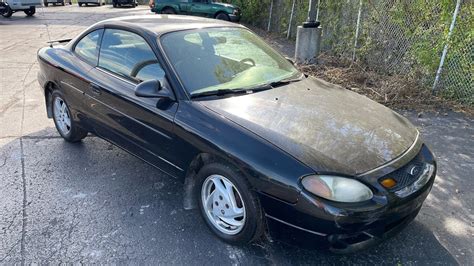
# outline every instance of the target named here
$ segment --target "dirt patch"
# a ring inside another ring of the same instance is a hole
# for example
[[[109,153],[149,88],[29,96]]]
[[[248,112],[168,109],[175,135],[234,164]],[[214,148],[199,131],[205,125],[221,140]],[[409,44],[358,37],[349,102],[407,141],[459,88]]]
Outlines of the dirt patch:
[[[432,94],[430,89],[419,85],[420,76],[415,74],[407,75],[383,75],[363,67],[354,62],[330,56],[322,53],[318,59],[320,63],[312,65],[303,65],[299,67],[302,72],[309,75],[314,76],[364,95],[378,102],[390,107],[400,109],[408,109],[420,111],[428,111],[443,112],[449,110],[467,113],[465,114],[474,115],[474,107],[464,106],[456,102],[443,99]]]

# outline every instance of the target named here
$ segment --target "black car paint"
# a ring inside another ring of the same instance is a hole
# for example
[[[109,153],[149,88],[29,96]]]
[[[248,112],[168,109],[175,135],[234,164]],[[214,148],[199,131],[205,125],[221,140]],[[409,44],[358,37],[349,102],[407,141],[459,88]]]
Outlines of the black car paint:
[[[380,161],[382,165],[372,165],[375,169],[362,174],[361,169],[368,170],[368,166],[358,169],[342,166],[333,160],[327,160],[318,165],[314,155],[310,163],[305,159],[284,150],[286,146],[278,145],[268,134],[261,134],[227,112],[223,113],[225,104],[244,99],[240,97],[262,96],[264,92],[213,101],[202,100],[194,101],[190,100],[156,39],[167,31],[158,32],[137,26],[133,23],[115,19],[96,24],[64,46],[42,49],[37,53],[40,64],[39,82],[46,91],[53,86],[63,92],[70,108],[73,118],[89,131],[111,142],[169,174],[177,178],[185,179],[186,207],[191,208],[196,204],[191,200],[195,187],[192,181],[193,176],[200,165],[207,160],[218,160],[233,165],[246,177],[258,194],[270,224],[279,223],[304,232],[315,230],[317,236],[327,240],[329,235],[337,233],[347,233],[344,224],[358,224],[352,230],[360,233],[386,214],[386,209],[395,208],[401,203],[381,187],[377,180],[413,158],[420,151],[429,153],[419,139],[413,139],[414,144],[403,142],[404,147],[398,147],[395,154]],[[88,33],[102,28],[115,28],[131,31],[143,37],[154,51],[166,74],[166,80],[161,84],[173,92],[175,101],[134,96],[134,89],[137,84],[132,81],[124,79],[81,60],[73,51],[75,43]],[[304,190],[300,184],[301,177],[317,173],[336,173],[344,176],[351,175],[371,187],[376,196],[373,200],[359,204],[335,203],[319,198]],[[433,183],[434,175],[430,183],[421,190],[407,200],[407,213],[416,213]],[[168,31],[208,26],[237,27],[231,23],[209,21],[193,19],[187,22],[190,26],[176,25],[169,27]],[[277,89],[269,91],[268,97],[276,97],[271,101],[286,101]],[[315,80],[303,81],[304,90],[319,89]],[[299,84],[295,83],[278,88],[284,91]],[[338,87],[328,86],[323,90],[342,90]],[[401,217],[395,212],[393,219]],[[431,155],[427,159],[434,161]],[[399,117],[400,121],[407,122]]]

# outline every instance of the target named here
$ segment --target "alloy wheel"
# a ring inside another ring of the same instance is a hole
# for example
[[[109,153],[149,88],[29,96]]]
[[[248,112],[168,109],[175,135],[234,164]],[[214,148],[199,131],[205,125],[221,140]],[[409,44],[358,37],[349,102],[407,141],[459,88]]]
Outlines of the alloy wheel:
[[[246,219],[246,213],[245,206],[240,193],[235,185],[230,180],[223,176],[219,175],[212,175],[207,177],[203,183],[201,194],[202,199],[201,203],[208,219],[214,227],[224,234],[231,235],[238,234],[244,227]]]
[[[54,104],[53,103],[54,113],[54,117],[57,127],[61,134],[66,136],[70,133],[71,129],[71,117],[69,111],[69,109],[66,103],[63,99],[59,97],[55,97]]]

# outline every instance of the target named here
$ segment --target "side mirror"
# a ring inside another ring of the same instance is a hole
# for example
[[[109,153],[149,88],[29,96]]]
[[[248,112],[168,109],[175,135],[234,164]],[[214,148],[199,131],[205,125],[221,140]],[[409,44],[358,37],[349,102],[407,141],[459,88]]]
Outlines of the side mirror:
[[[173,94],[170,90],[166,88],[161,86],[161,84],[159,80],[150,80],[142,82],[136,86],[135,91],[135,95],[139,97],[148,98],[160,98],[174,100],[174,98]]]

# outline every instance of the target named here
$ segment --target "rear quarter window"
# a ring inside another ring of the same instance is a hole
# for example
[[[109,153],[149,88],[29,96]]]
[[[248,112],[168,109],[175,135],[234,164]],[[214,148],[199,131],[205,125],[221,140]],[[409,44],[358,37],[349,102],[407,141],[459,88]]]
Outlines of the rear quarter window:
[[[92,32],[83,37],[81,40],[79,40],[75,46],[74,51],[80,58],[92,65],[96,66],[98,62],[99,47],[99,43],[103,30],[101,29]]]

